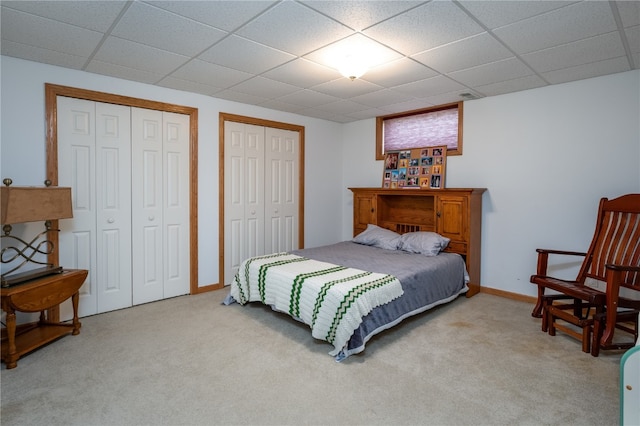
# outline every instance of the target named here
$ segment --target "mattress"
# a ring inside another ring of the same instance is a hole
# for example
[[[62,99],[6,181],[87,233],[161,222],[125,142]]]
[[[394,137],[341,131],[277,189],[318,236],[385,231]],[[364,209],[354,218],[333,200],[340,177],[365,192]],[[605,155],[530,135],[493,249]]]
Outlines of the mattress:
[[[362,322],[339,353],[334,357],[340,361],[351,355],[364,351],[367,341],[375,335],[400,323],[402,320],[453,300],[467,291],[468,276],[463,257],[457,254],[442,252],[436,256],[428,256],[397,250],[387,250],[355,243],[351,241],[345,241],[336,244],[292,251],[289,253],[320,261],[372,272],[392,275],[400,281],[403,291],[403,295],[381,306],[375,308],[367,315],[362,318]],[[229,295],[225,301],[226,304],[233,303],[233,298]]]

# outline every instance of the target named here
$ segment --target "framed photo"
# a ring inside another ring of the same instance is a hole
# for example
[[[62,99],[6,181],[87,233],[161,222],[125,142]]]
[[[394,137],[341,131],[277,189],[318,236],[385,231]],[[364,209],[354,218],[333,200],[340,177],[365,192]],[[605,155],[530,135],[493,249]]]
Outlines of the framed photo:
[[[437,146],[397,151],[390,151],[385,154],[382,187],[394,189],[399,188],[415,189],[419,188],[432,190],[445,188],[445,180],[447,145]]]

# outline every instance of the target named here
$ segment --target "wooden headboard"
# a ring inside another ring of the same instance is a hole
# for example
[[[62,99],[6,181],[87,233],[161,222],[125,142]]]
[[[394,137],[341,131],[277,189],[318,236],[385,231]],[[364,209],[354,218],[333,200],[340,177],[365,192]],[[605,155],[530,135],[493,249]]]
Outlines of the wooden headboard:
[[[465,188],[434,190],[412,189],[350,188],[354,195],[354,236],[365,230],[369,223],[403,234],[409,232],[424,231],[437,232],[451,240],[445,251],[461,254],[464,258],[470,278],[467,298],[480,291],[480,269],[482,194],[487,190],[483,188]]]

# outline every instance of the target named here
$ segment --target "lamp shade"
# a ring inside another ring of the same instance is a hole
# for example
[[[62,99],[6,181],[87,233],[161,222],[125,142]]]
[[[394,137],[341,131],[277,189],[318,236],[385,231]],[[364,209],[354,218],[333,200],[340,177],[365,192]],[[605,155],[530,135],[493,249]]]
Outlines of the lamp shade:
[[[12,224],[38,221],[55,220],[73,217],[71,198],[71,188],[65,187],[17,187],[1,186],[0,191],[1,213],[0,224]]]

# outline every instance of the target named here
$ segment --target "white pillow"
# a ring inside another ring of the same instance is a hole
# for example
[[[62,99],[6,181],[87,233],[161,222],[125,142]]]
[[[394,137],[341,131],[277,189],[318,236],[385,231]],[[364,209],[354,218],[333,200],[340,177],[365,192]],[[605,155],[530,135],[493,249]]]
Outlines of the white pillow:
[[[368,224],[367,229],[353,238],[353,242],[365,245],[391,250],[397,250],[400,238],[400,234],[387,229],[382,228],[372,224]]]
[[[423,232],[414,232],[403,234],[400,238],[398,245],[398,249],[408,252],[422,254],[428,256],[436,256],[441,251],[446,248],[451,239],[442,236],[434,232]]]

